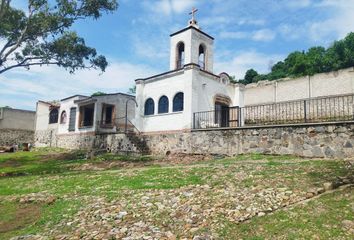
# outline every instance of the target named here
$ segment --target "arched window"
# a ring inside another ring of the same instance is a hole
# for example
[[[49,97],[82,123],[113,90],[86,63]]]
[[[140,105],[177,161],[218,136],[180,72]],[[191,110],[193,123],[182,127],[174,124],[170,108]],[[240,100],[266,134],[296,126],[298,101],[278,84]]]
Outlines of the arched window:
[[[166,96],[162,96],[159,100],[158,105],[158,113],[168,113],[169,109],[169,101],[167,97]]]
[[[185,49],[184,44],[185,43],[182,42],[178,43],[177,48],[177,59],[176,68],[179,69],[183,67],[184,66],[185,56]]]
[[[173,112],[183,111],[184,107],[184,96],[183,92],[180,92],[176,94],[173,99]]]
[[[58,123],[58,110],[59,109],[55,108],[51,110],[49,114],[49,124]]]
[[[153,115],[154,113],[154,100],[151,98],[150,98],[146,100],[145,105],[144,114],[147,115]]]
[[[199,48],[198,63],[201,69],[205,70],[205,46],[204,48],[203,44],[200,44]]]
[[[65,124],[67,121],[67,116],[66,111],[62,111],[60,119],[60,123],[63,124]]]

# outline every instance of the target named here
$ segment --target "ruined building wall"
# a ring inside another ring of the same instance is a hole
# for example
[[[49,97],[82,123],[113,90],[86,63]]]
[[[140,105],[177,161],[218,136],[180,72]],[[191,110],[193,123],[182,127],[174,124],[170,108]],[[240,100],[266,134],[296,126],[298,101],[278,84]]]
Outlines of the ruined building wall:
[[[0,146],[7,146],[15,144],[29,143],[33,143],[34,137],[34,132],[35,112],[31,111],[17,109],[5,108],[0,108]]]

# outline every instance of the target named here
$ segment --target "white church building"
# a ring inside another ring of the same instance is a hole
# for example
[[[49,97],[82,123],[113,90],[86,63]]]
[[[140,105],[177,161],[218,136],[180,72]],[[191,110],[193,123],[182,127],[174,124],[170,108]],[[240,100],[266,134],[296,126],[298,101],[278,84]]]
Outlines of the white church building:
[[[83,135],[112,134],[127,131],[128,127],[142,134],[152,134],[182,132],[187,132],[193,129],[221,128],[292,123],[315,122],[352,119],[354,108],[354,67],[337,71],[296,78],[286,78],[273,81],[262,81],[246,85],[231,82],[228,73],[214,73],[213,67],[214,59],[214,38],[202,30],[195,19],[193,10],[191,19],[186,27],[170,35],[170,68],[167,72],[141,79],[136,79],[136,96],[119,93],[92,97],[77,95],[63,99],[55,104],[41,101],[37,102],[36,121],[36,142],[47,142],[48,132],[50,137],[62,135]]]
[[[240,97],[239,84],[230,83],[230,76],[226,73],[215,74],[213,71],[213,56],[214,38],[201,30],[193,16],[187,27],[170,35],[170,71],[165,72],[154,76],[136,80],[136,98],[138,105],[135,118],[135,123],[137,127],[141,132],[146,133],[180,131],[189,131],[197,124],[214,125],[221,126],[225,124],[222,120],[227,118],[232,121],[232,117],[229,113],[228,107],[233,106],[240,105]],[[211,119],[195,122],[193,114],[198,112],[216,110],[221,110],[225,108],[225,111],[218,111],[220,116],[215,116]]]

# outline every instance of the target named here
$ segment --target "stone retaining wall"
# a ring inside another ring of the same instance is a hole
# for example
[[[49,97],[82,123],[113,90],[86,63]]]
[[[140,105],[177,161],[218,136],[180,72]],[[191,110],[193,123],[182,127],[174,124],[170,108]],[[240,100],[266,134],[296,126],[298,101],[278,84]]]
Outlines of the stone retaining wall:
[[[344,158],[354,157],[354,123],[333,123],[331,124],[323,124],[263,127],[220,130],[209,130],[195,131],[188,133],[160,134],[161,135],[148,135],[144,136],[146,142],[152,153],[157,154],[165,154],[169,152],[202,153],[233,155],[248,153],[283,154],[292,154],[305,157]]]
[[[112,134],[103,134],[95,135],[94,131],[93,133],[77,134],[57,134],[56,130],[50,130],[46,131],[36,131],[35,136],[35,147],[57,147],[71,149],[85,149],[89,150],[94,149],[107,150],[113,152],[137,152],[136,147],[126,135],[122,133]]]
[[[58,147],[57,140],[57,130],[55,129],[51,129],[47,130],[36,130],[34,136],[35,142],[35,146],[38,147]]]
[[[138,152],[135,146],[125,134],[121,133],[115,134],[101,134],[97,135],[91,134],[68,134],[58,135],[58,147],[73,149],[94,149],[107,150],[111,152]]]
[[[34,139],[34,131],[28,130],[7,129],[6,129],[0,129],[0,146],[7,146],[15,144],[30,143],[32,143],[33,145]]]
[[[152,154],[163,155],[172,152],[211,154],[232,155],[251,153],[277,154],[281,155],[290,154],[306,157],[335,158],[354,158],[354,122],[329,123],[301,125],[275,126],[229,129],[201,130],[190,132],[171,133],[151,135],[146,135],[138,136],[146,145]],[[138,152],[137,143],[123,133],[117,134],[107,134],[95,135],[94,133],[88,134],[73,134],[57,135],[53,132],[40,132],[36,131],[36,146],[45,146],[60,147],[72,149],[107,149],[113,152]]]

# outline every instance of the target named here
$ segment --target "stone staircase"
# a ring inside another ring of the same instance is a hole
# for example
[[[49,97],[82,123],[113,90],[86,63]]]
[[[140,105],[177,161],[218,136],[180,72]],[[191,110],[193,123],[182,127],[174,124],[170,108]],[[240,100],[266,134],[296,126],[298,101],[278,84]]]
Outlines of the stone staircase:
[[[144,155],[148,155],[151,153],[149,147],[148,147],[146,142],[144,138],[143,137],[138,135],[134,132],[130,132],[126,133],[127,138],[129,139],[132,144],[140,154]]]

